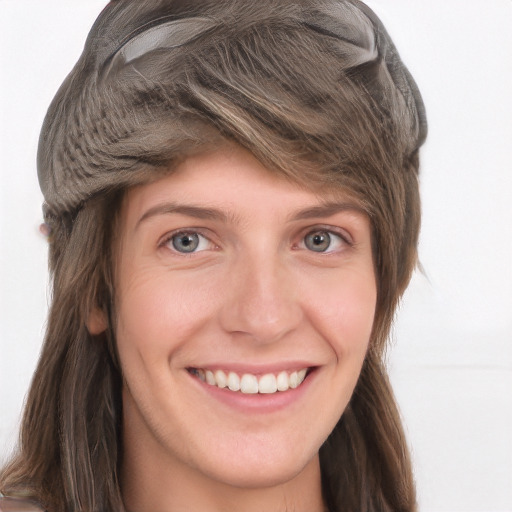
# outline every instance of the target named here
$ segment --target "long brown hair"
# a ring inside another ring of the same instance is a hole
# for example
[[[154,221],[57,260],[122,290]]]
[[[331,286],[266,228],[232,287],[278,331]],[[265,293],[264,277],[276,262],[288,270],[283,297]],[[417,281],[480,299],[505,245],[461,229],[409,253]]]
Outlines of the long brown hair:
[[[117,0],[107,6],[93,26],[80,60],[62,86],[49,109],[41,135],[38,162],[40,180],[45,198],[45,218],[50,227],[50,267],[53,286],[48,325],[40,360],[30,388],[21,429],[19,452],[0,474],[0,489],[4,494],[31,496],[52,512],[124,510],[117,472],[122,459],[121,431],[121,370],[117,358],[113,320],[104,335],[93,337],[85,326],[92,308],[100,307],[111,320],[115,317],[113,270],[117,216],[125,189],[171,171],[182,159],[229,139],[250,150],[267,167],[309,187],[326,186],[347,190],[361,201],[371,219],[378,290],[376,316],[369,350],[352,400],[320,452],[324,497],[330,512],[415,511],[415,491],[408,450],[384,362],[385,346],[396,307],[416,264],[420,211],[418,184],[419,148],[426,136],[426,123],[420,95],[380,22],[368,8],[356,0],[221,1]],[[143,36],[150,30],[162,31],[161,43],[148,43]]]

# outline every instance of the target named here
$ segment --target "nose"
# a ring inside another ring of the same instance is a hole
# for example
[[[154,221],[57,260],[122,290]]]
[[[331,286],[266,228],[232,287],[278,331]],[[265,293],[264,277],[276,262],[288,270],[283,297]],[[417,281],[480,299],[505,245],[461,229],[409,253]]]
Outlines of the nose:
[[[227,299],[224,303],[221,315],[222,327],[228,332],[251,340],[261,344],[266,344],[278,341],[296,329],[303,318],[303,314],[299,299],[297,281],[294,277],[292,272],[284,263],[274,260],[268,257],[251,257],[243,258],[230,273],[229,284],[231,290],[225,290]]]

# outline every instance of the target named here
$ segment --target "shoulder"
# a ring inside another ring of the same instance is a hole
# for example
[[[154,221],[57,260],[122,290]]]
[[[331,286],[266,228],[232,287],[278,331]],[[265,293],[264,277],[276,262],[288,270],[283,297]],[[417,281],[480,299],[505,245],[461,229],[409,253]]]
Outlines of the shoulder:
[[[33,501],[27,500],[19,498],[14,498],[4,497],[0,496],[0,512],[45,512]]]

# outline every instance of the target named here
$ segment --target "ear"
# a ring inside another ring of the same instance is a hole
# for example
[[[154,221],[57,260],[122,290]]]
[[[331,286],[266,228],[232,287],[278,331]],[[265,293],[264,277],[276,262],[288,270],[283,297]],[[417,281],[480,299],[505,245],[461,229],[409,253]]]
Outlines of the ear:
[[[107,328],[108,324],[105,313],[99,308],[95,307],[90,313],[86,325],[88,330],[90,334],[94,336],[103,333]]]

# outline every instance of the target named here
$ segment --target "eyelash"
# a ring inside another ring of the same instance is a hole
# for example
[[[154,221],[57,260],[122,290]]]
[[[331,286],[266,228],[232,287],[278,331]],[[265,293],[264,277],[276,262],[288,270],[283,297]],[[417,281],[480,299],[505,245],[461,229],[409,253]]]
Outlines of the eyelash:
[[[312,229],[308,229],[302,236],[301,241],[298,245],[298,248],[307,250],[313,253],[322,254],[330,254],[338,252],[339,250],[343,250],[343,246],[352,247],[354,244],[349,236],[345,233],[331,227],[323,226],[317,226]],[[338,240],[338,248],[330,249],[323,251],[316,251],[307,247],[307,237],[311,235],[328,235],[331,246],[334,237]]]
[[[336,247],[334,250],[316,251],[307,247],[306,240],[309,235],[324,234],[328,235],[331,243],[334,236],[337,240],[339,245],[345,245],[352,248],[354,244],[348,235],[330,227],[318,226],[308,230],[301,235],[301,239],[298,244],[294,244],[293,248],[307,250],[313,253],[322,254],[331,254],[337,252]],[[180,251],[173,245],[173,239],[177,239],[178,237],[187,235],[200,237],[203,241],[199,241],[200,246],[205,244],[209,244],[215,248],[217,247],[211,240],[211,239],[198,229],[181,229],[173,232],[166,235],[158,245],[160,247],[165,247],[175,254],[183,256],[189,256],[209,249],[204,247],[199,250],[196,248],[189,252],[184,251]]]
[[[184,256],[189,256],[198,252],[202,252],[206,248],[202,248],[200,251],[194,250],[189,252],[177,250],[173,243],[173,239],[176,239],[181,236],[183,237],[188,235],[193,236],[197,236],[203,239],[203,244],[206,243],[216,247],[214,243],[210,239],[210,238],[197,229],[180,229],[180,230],[172,232],[166,235],[163,239],[158,245],[161,247],[166,247],[172,252],[179,255]],[[201,244],[201,240],[199,243]]]

